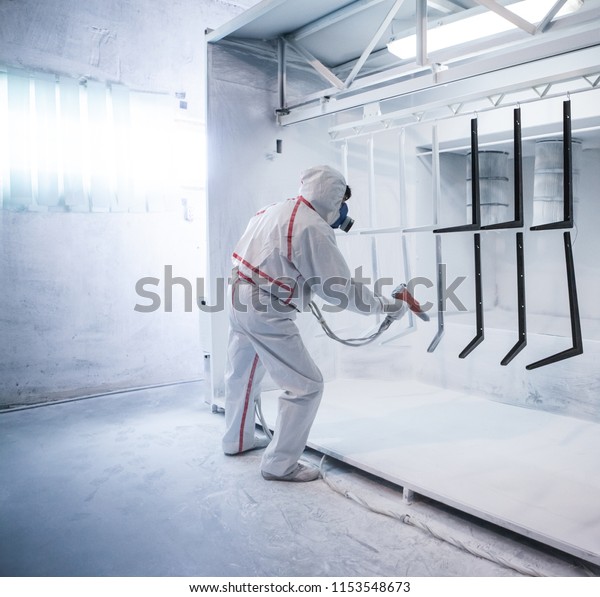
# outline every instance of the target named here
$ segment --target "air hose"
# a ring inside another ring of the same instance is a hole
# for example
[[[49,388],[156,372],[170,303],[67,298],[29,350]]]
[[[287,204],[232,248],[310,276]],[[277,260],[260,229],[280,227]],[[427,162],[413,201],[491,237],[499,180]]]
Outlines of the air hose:
[[[450,530],[442,527],[435,528],[428,522],[407,513],[381,508],[368,503],[365,499],[348,490],[342,489],[327,477],[324,467],[326,456],[322,456],[319,467],[323,481],[333,490],[347,498],[359,504],[364,508],[381,515],[396,519],[403,523],[419,529],[433,537],[477,557],[487,560],[496,564],[515,571],[525,576],[539,577],[547,575],[519,561],[515,561],[500,554],[495,553],[478,543],[474,543],[471,539],[467,538],[462,540],[452,536]]]
[[[343,339],[337,336],[329,326],[325,320],[320,310],[312,300],[309,304],[312,313],[316,317],[324,331],[328,337],[345,345],[356,347],[363,346],[372,342],[391,326],[395,318],[389,315],[387,315],[376,331],[368,336],[361,338],[355,338]],[[256,415],[259,420],[265,434],[272,440],[272,434],[263,414],[262,410],[260,397],[255,400],[255,409]]]
[[[271,432],[269,427],[266,422],[262,409],[261,404],[261,398],[259,395],[255,400],[255,411],[256,415],[259,420],[262,427],[263,431],[268,438],[271,439],[273,438],[272,432]]]
[[[389,315],[385,317],[378,330],[368,336],[361,338],[353,338],[343,339],[336,335],[326,322],[318,306],[312,301],[309,304],[309,308],[320,324],[326,335],[330,338],[347,346],[358,347],[363,346],[372,342],[391,326],[395,318]]]
[[[368,336],[361,338],[356,338],[342,339],[333,332],[325,320],[318,306],[312,300],[308,305],[313,314],[319,322],[325,333],[328,337],[343,344],[348,346],[359,347],[371,343],[390,327],[394,320],[399,319],[398,315],[394,317],[390,315],[386,316],[382,323],[376,331]],[[409,309],[419,317],[425,321],[429,321],[429,317],[422,309],[420,305],[410,293],[406,284],[402,283],[391,293],[394,299],[403,301]]]

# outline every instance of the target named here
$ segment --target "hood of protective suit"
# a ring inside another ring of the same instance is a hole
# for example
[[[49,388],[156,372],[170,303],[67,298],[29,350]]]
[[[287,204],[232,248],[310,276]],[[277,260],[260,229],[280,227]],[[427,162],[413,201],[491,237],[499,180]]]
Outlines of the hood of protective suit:
[[[331,225],[338,219],[340,207],[346,190],[346,182],[344,176],[336,170],[326,165],[321,165],[310,168],[302,173],[300,193],[305,199],[309,201],[317,212],[327,223]]]

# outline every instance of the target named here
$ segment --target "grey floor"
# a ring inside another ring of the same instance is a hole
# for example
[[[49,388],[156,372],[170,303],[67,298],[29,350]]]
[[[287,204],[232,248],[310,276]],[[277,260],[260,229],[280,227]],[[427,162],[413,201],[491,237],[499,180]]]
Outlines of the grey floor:
[[[571,558],[422,499],[409,506],[403,503],[399,489],[329,459],[325,464],[328,480],[343,491],[348,491],[378,508],[409,513],[429,522],[457,543],[475,545],[499,562],[507,562],[509,567],[472,555],[421,530],[374,512],[336,492],[323,480],[307,484],[265,482],[259,474],[260,452],[231,458],[223,455],[219,443],[225,420],[203,402],[203,384],[186,384],[94,398],[0,414],[0,575],[5,576],[110,576],[281,577],[520,576],[510,563],[550,576],[588,576],[597,571]],[[307,452],[307,458],[319,463],[319,454]]]

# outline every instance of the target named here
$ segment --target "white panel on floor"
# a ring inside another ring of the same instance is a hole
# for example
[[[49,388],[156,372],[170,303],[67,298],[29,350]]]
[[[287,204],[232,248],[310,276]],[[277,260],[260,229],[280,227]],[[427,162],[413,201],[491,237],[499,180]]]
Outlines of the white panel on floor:
[[[594,563],[600,562],[600,424],[508,405],[412,381],[404,382],[345,379],[327,383],[321,406],[309,438],[309,446],[389,481]],[[268,424],[275,420],[277,392],[265,392],[263,396],[263,409]]]

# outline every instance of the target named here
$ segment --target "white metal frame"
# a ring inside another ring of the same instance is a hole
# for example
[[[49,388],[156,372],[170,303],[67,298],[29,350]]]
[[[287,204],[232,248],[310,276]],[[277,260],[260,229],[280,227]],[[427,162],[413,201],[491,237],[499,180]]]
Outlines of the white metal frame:
[[[600,5],[589,10],[586,15],[574,14],[555,22],[556,15],[566,0],[559,0],[537,26],[521,18],[494,0],[473,0],[483,7],[493,11],[517,26],[519,30],[498,35],[483,42],[474,42],[428,56],[427,31],[428,5],[435,4],[424,0],[416,0],[415,27],[417,38],[416,58],[399,66],[358,77],[381,36],[404,2],[398,0],[389,12],[359,58],[352,63],[329,68],[302,47],[301,40],[310,34],[323,29],[379,2],[373,0],[369,2],[356,2],[284,37],[285,42],[332,86],[305,97],[293,105],[285,105],[286,110],[279,115],[280,124],[287,125],[327,114],[331,114],[383,99],[405,95],[458,81],[464,81],[483,74],[502,70],[586,48],[597,47],[599,42],[597,33],[600,20]],[[551,84],[576,75],[574,66],[579,61],[567,59],[568,66],[552,69],[552,75],[538,76],[534,86]],[[515,84],[500,76],[501,85],[493,84],[494,94],[502,95],[505,88],[515,89]],[[350,66],[350,73],[343,81],[339,73]],[[471,9],[461,14],[468,16],[478,9]],[[531,80],[531,69],[526,68],[527,78]],[[600,64],[600,59],[596,58],[592,70]],[[285,86],[279,93],[285,98]],[[486,94],[483,87],[477,94]],[[523,31],[529,34],[523,39]]]

